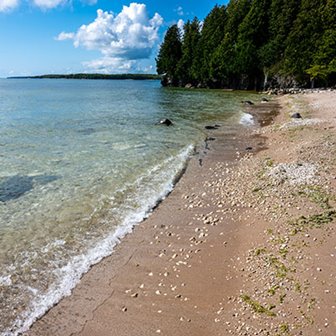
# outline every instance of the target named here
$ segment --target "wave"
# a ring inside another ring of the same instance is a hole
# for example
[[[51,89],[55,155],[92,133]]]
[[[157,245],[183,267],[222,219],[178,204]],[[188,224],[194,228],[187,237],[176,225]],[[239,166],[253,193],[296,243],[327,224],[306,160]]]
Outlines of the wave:
[[[34,322],[41,317],[64,297],[69,296],[74,287],[78,284],[83,274],[87,273],[92,266],[98,263],[104,258],[112,254],[116,245],[120,243],[123,237],[132,232],[134,226],[138,224],[148,217],[155,207],[172,191],[174,186],[184,170],[188,159],[194,149],[194,145],[189,145],[179,152],[178,155],[170,157],[163,162],[151,168],[144,175],[139,177],[133,184],[137,189],[137,208],[125,214],[124,219],[116,229],[101,240],[97,242],[94,246],[84,253],[74,257],[63,267],[53,271],[56,275],[57,281],[51,284],[47,292],[43,293],[36,293],[35,298],[28,309],[17,318],[10,329],[0,334],[3,336],[15,336],[27,331]],[[8,281],[8,279],[2,279],[2,281]],[[149,181],[152,183],[145,183]]]
[[[250,126],[255,124],[253,115],[252,115],[248,113],[243,113],[243,114],[240,119],[239,123],[246,126]]]

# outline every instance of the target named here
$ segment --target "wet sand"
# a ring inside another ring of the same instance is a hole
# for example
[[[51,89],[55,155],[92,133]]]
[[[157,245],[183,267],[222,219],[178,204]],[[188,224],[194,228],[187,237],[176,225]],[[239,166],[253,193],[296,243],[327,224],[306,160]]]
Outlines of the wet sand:
[[[334,107],[335,93],[308,94],[310,95],[285,96],[270,103],[251,108],[251,113],[266,127],[247,130],[234,134],[226,134],[222,128],[209,132],[209,137],[215,138],[191,160],[185,173],[169,197],[158,206],[155,211],[116,247],[113,254],[94,267],[86,274],[70,296],[64,299],[33,325],[27,335],[128,335],[278,335],[335,335],[335,284],[334,255],[336,251],[334,236],[335,176],[335,112]],[[303,124],[293,124],[289,114],[294,111],[303,114]],[[310,216],[322,215],[326,223],[317,226]],[[271,122],[278,103],[282,107],[279,115]],[[298,222],[303,214],[307,220]]]

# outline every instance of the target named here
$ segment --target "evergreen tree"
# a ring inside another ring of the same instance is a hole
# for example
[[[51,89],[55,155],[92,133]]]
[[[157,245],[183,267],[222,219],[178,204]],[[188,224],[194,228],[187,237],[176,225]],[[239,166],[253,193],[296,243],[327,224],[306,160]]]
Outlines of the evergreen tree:
[[[306,71],[310,76],[313,82],[317,79],[323,80],[323,82],[327,84],[329,82],[333,84],[336,82],[336,0],[328,0],[326,5],[322,13],[324,31],[320,46],[315,55],[314,56],[314,60],[312,66],[308,69]]]
[[[320,47],[323,34],[322,12],[325,5],[325,0],[314,1],[308,0],[302,0],[300,10],[296,20],[295,21],[286,43],[285,60],[284,69],[288,75],[293,77],[300,83],[306,83],[309,78],[306,73],[306,70],[310,68],[313,61],[314,55],[317,49]]]
[[[259,56],[264,70],[265,80],[264,86],[266,86],[268,81],[268,77],[276,74],[280,72],[283,66],[283,59],[286,46],[286,41],[296,18],[300,7],[300,1],[294,0],[272,0],[270,11],[269,34],[269,40],[259,51]]]
[[[175,24],[168,29],[156,60],[157,66],[157,73],[160,75],[164,75],[162,81],[164,85],[177,85],[179,80],[176,66],[180,60],[182,56],[181,39],[180,32],[178,26]]]
[[[247,88],[251,89],[273,84],[287,86],[296,83],[307,86],[311,82],[316,82],[320,85],[327,83],[336,84],[336,0],[232,0],[225,6],[215,6],[205,19],[202,29],[197,18],[185,24],[182,42],[177,25],[169,28],[157,59],[158,74],[166,74],[167,84],[178,85],[184,85],[188,83],[213,87]]]
[[[199,55],[199,51],[198,47],[201,34],[200,31],[200,23],[196,16],[192,22],[188,21],[186,23],[184,26],[184,31],[182,45],[182,56],[177,66],[177,69],[182,86],[188,83],[195,84],[197,80],[197,68],[195,65],[197,64]]]
[[[210,75],[213,81],[220,87],[239,87],[238,78],[239,74],[235,67],[236,49],[239,27],[242,22],[249,11],[251,6],[251,0],[232,0],[228,5],[226,11],[226,22],[224,30],[224,37],[214,52],[210,64]]]
[[[237,70],[242,76],[242,81],[246,81],[245,86],[250,89],[259,87],[263,76],[263,70],[261,66],[261,62],[258,51],[267,41],[269,36],[269,16],[270,0],[253,0],[250,10],[239,27],[239,33],[237,42],[236,65]]]
[[[223,39],[224,38],[226,21],[226,7],[216,5],[205,19],[204,22],[201,33],[201,35],[197,49],[199,56],[194,64],[195,72],[197,72],[197,79],[202,83],[206,85],[211,86],[211,60],[216,49]]]

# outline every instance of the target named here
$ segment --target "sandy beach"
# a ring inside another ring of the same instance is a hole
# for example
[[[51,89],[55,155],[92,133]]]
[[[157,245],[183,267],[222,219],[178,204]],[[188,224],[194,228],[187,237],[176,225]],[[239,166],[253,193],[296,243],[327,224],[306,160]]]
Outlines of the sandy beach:
[[[170,195],[154,210],[152,214],[118,245],[112,255],[93,267],[82,279],[70,296],[65,298],[34,324],[25,335],[135,336],[144,335],[191,336],[218,335],[275,335],[334,336],[336,332],[336,277],[335,260],[336,256],[335,231],[336,205],[336,110],[336,91],[323,91],[310,93],[275,97],[269,102],[246,108],[263,127],[256,127],[233,134],[225,134],[220,128],[209,132],[209,140],[190,161],[185,173]],[[301,119],[290,118],[293,113],[300,113]]]

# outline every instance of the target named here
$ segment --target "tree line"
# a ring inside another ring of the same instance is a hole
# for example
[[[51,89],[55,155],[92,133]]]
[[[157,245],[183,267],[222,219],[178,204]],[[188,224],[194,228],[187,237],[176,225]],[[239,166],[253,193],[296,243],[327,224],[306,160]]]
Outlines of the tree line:
[[[157,80],[161,78],[155,74],[133,74],[129,73],[125,74],[110,74],[88,73],[79,73],[77,74],[50,74],[34,76],[29,76],[9,77],[9,79],[21,79],[19,78],[26,79],[76,79],[99,80],[125,80],[129,79],[134,80]]]
[[[163,86],[184,86],[188,85],[213,88],[256,89],[264,89],[272,87],[307,86],[331,86],[336,84],[336,0],[232,0],[226,5],[216,5],[202,22],[196,17],[192,20],[185,23],[183,29],[179,29],[175,23],[167,31],[156,60],[158,73],[161,77]]]

